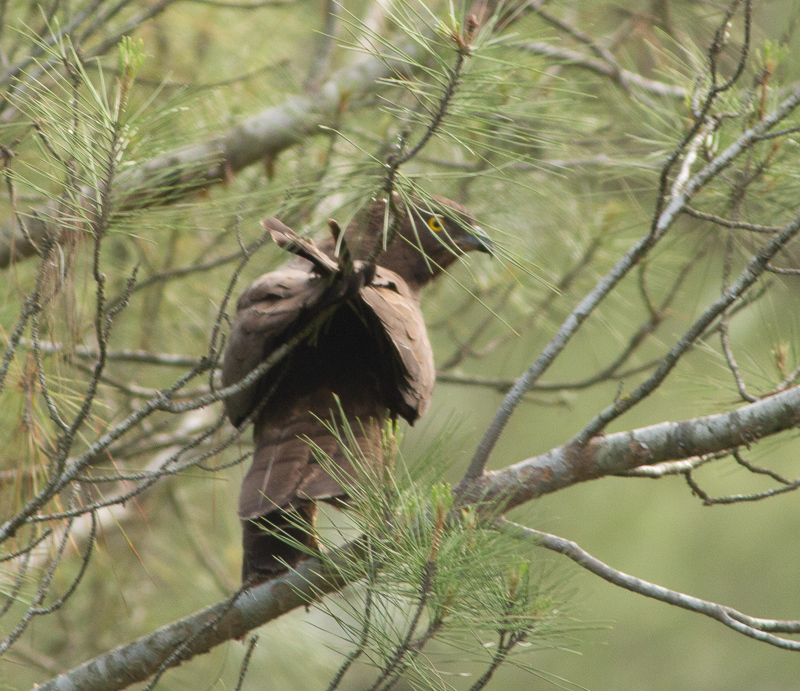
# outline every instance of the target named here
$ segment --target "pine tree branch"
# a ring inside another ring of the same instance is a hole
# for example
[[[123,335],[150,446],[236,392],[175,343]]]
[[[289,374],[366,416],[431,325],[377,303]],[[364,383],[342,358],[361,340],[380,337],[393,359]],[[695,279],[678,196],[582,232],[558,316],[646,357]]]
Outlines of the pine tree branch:
[[[484,502],[495,508],[499,505],[509,509],[535,498],[582,482],[620,473],[645,465],[650,466],[668,461],[680,460],[749,445],[765,437],[789,430],[800,424],[800,386],[728,412],[675,422],[665,422],[634,430],[595,437],[586,444],[568,444],[502,469],[488,472],[477,478],[466,478],[456,486],[455,492],[463,505]]]
[[[302,563],[294,573],[245,591],[232,602],[224,601],[161,628],[154,632],[99,656],[39,686],[39,691],[111,691],[124,688],[148,678],[158,672],[165,660],[173,656],[170,666],[176,666],[227,641],[243,637],[250,631],[298,607],[305,606],[326,594],[342,588],[345,584],[336,569],[325,568],[316,558]],[[360,543],[350,543],[333,556],[333,560],[352,560],[360,549]]]
[[[389,88],[385,80],[409,72],[408,62],[392,56],[370,54],[337,72],[314,94],[290,97],[285,102],[245,119],[218,137],[169,152],[120,175],[118,182],[118,212],[155,205],[170,204],[208,187],[223,182],[233,174],[253,164],[275,156],[311,135],[324,132],[319,126],[334,124],[340,116],[339,110],[344,101],[352,108],[373,91]],[[51,220],[55,215],[52,206],[46,205],[23,214],[25,230],[13,225],[0,226],[0,268],[6,268],[13,260],[29,257],[37,253],[36,245],[53,233],[58,233]],[[412,58],[422,54],[424,45],[416,44],[403,46],[397,53]]]

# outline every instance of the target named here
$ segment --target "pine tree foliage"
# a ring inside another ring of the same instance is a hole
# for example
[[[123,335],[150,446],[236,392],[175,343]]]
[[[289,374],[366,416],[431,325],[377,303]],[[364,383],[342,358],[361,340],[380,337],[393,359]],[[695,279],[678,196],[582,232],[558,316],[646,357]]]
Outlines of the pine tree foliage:
[[[332,430],[357,473],[356,482],[345,476],[319,448],[320,462],[345,485],[350,498],[348,535],[360,535],[358,548],[349,559],[330,564],[346,581],[364,584],[354,598],[342,600],[327,609],[353,647],[328,688],[339,688],[353,662],[364,660],[379,671],[370,688],[391,688],[401,677],[411,688],[455,688],[446,681],[450,664],[439,670],[434,663],[437,653],[430,650],[432,641],[456,650],[462,659],[481,660],[483,651],[492,651],[485,675],[487,683],[498,665],[508,660],[516,645],[550,647],[566,641],[566,631],[576,626],[565,617],[563,578],[554,577],[547,562],[520,551],[519,543],[493,530],[491,516],[481,514],[473,507],[456,510],[450,485],[435,477],[448,446],[440,441],[415,459],[416,468],[407,469],[398,447],[396,431],[390,424],[384,435],[385,472],[377,474],[361,455],[345,418]],[[338,533],[335,540],[323,539],[322,554],[333,554],[346,535]]]

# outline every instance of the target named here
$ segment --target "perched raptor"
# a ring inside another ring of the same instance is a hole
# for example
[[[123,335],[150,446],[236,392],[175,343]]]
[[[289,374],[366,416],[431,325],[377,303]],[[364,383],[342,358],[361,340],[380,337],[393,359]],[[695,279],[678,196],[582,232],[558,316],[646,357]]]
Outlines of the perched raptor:
[[[397,199],[390,214],[384,200],[373,201],[341,234],[336,223],[330,222],[334,237],[318,245],[301,239],[274,217],[263,222],[275,241],[297,256],[286,267],[260,276],[240,297],[223,361],[223,385],[228,386],[241,380],[282,345],[308,332],[275,367],[252,385],[225,400],[227,414],[235,426],[254,413],[254,459],[241,488],[239,513],[243,526],[243,581],[266,581],[297,562],[304,554],[280,538],[281,533],[312,547],[316,501],[347,501],[346,491],[319,464],[309,440],[315,443],[350,477],[354,471],[325,422],[337,419],[337,398],[365,458],[378,465],[381,461],[381,432],[387,417],[414,422],[428,408],[435,379],[433,356],[419,304],[420,290],[468,250],[490,251],[486,237],[463,205],[435,196],[427,202],[403,203]],[[387,227],[394,239],[383,251]]]

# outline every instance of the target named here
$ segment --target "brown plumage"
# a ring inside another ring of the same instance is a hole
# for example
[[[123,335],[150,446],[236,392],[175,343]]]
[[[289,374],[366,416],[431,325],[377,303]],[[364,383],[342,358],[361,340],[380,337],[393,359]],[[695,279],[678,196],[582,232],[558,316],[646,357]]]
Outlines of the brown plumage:
[[[346,491],[319,465],[308,439],[316,443],[348,476],[354,476],[349,462],[323,420],[335,420],[336,395],[364,456],[377,466],[381,464],[381,431],[386,419],[401,417],[412,423],[429,407],[435,376],[433,357],[419,303],[419,290],[468,250],[488,251],[488,242],[463,205],[436,196],[430,203],[396,204],[400,211],[394,240],[378,257],[376,267],[365,264],[384,235],[385,201],[376,201],[347,227],[338,255],[333,237],[317,246],[298,237],[275,218],[263,222],[278,244],[297,255],[286,267],[261,276],[240,297],[223,361],[223,385],[237,383],[276,349],[313,323],[326,310],[332,314],[259,382],[225,400],[228,417],[237,426],[260,405],[254,420],[254,459],[241,488],[239,514],[243,524],[243,581],[259,582],[271,578],[302,558],[302,552],[279,538],[284,533],[313,548],[312,529],[317,501],[346,502]],[[339,227],[331,223],[335,236]]]

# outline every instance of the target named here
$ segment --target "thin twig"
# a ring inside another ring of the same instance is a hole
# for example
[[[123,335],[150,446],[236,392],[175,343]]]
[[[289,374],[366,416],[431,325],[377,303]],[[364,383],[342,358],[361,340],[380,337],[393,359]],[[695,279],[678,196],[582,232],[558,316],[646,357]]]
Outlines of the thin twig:
[[[599,75],[608,77],[626,91],[630,91],[630,87],[634,86],[657,96],[673,98],[681,100],[685,99],[688,93],[683,87],[646,78],[637,73],[614,66],[603,60],[590,58],[579,52],[541,42],[522,42],[513,45],[517,49],[537,55],[563,61],[567,67],[575,67],[587,70]]]
[[[202,358],[175,354],[157,353],[141,350],[106,351],[106,361],[127,362],[179,368],[196,367],[202,363]],[[85,346],[79,346],[43,341],[39,341],[39,347],[42,353],[46,355],[64,353],[86,360],[96,360],[99,356],[98,349]],[[33,346],[26,338],[18,338],[18,344],[27,347]]]
[[[366,541],[366,550],[369,560],[369,568],[367,574],[366,594],[362,622],[361,634],[356,648],[349,653],[328,686],[326,691],[335,691],[346,673],[352,665],[365,652],[373,624],[374,588],[377,572],[377,562],[372,556],[371,543],[368,535]]]
[[[591,555],[573,542],[557,536],[502,520],[499,525],[506,533],[530,540],[540,546],[568,557],[582,567],[612,584],[638,594],[658,600],[714,619],[742,634],[755,639],[786,650],[800,651],[800,642],[773,635],[774,633],[793,634],[800,633],[800,621],[786,621],[756,618],[744,614],[732,608],[709,601],[703,600],[632,576],[612,568]]]
[[[621,415],[652,393],[668,375],[682,357],[715,320],[719,317],[745,293],[758,279],[763,273],[770,259],[783,249],[785,245],[800,232],[800,214],[788,224],[767,243],[751,260],[742,272],[736,282],[702,314],[669,351],[653,374],[623,398],[619,399],[602,411],[574,437],[570,444],[584,445],[592,437],[600,432],[607,424]]]
[[[717,225],[728,228],[748,230],[755,233],[772,234],[780,230],[780,226],[770,226],[754,224],[726,219],[716,215],[700,211],[686,205],[681,212],[699,219],[708,221]]]
[[[234,691],[241,691],[249,666],[251,658],[259,639],[259,635],[256,634],[251,637],[248,643],[248,647],[241,665],[238,681]]]
[[[754,502],[772,498],[779,495],[795,491],[800,489],[800,478],[787,484],[781,478],[782,486],[763,491],[746,494],[737,494],[718,497],[713,497],[703,490],[694,478],[690,469],[683,473],[686,481],[693,493],[702,501],[705,506],[726,505]]]

